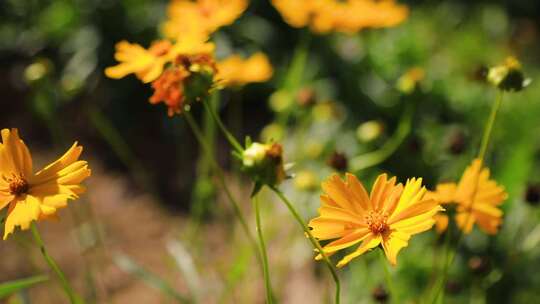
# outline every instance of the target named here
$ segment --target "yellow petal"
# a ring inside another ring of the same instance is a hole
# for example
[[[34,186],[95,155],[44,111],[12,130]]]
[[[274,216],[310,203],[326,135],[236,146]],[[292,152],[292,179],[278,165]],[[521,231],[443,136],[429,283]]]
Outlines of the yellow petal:
[[[0,172],[21,174],[25,177],[31,176],[32,172],[32,160],[28,149],[24,143],[20,138],[17,129],[1,129],[1,135],[3,144],[0,150]]]
[[[347,264],[353,259],[361,255],[367,251],[377,246],[381,243],[382,240],[380,236],[376,236],[369,234],[364,240],[360,246],[352,253],[347,255],[342,259],[338,262],[337,267],[341,268]]]
[[[352,198],[345,184],[337,174],[334,174],[327,179],[327,180],[322,183],[322,188],[325,193],[335,202],[342,208],[351,211],[356,212],[355,203],[351,200]]]
[[[403,232],[398,231],[394,231],[388,236],[383,238],[383,242],[382,243],[385,254],[390,263],[395,266],[397,262],[397,255],[401,249],[408,245],[408,241],[411,236]]]
[[[354,245],[360,242],[366,238],[369,234],[369,230],[366,228],[359,228],[339,239],[330,243],[323,247],[324,253],[331,253]]]
[[[339,221],[318,217],[310,221],[308,225],[312,230],[311,232],[314,237],[320,240],[334,239],[345,235],[351,232],[355,228],[347,228],[348,222]]]
[[[16,226],[20,226],[21,230],[25,230],[29,228],[31,222],[38,219],[41,211],[39,201],[34,197],[30,195],[26,195],[25,199],[18,200],[12,203],[14,206],[8,213],[6,220],[4,233],[3,240],[7,239],[8,235],[12,233]]]

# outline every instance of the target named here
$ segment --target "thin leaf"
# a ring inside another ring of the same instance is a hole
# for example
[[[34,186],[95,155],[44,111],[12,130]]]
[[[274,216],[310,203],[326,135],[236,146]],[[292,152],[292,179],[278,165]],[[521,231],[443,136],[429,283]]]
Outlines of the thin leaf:
[[[3,299],[21,290],[26,289],[36,284],[44,282],[48,280],[48,277],[44,275],[39,275],[31,277],[12,281],[0,284],[0,299]]]
[[[167,282],[140,266],[127,256],[122,254],[114,254],[114,260],[118,267],[119,267],[126,272],[131,274],[137,277],[150,286],[158,290],[167,296],[181,303],[192,303],[192,301],[179,293],[167,283]]]

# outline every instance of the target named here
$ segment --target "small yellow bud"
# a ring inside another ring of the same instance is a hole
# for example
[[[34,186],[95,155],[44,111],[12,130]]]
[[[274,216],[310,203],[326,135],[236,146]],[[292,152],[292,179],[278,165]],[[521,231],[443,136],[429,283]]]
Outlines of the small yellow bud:
[[[356,131],[356,135],[359,141],[363,142],[365,143],[370,142],[376,139],[382,134],[384,129],[384,125],[379,121],[375,120],[371,120],[363,123],[359,125]]]

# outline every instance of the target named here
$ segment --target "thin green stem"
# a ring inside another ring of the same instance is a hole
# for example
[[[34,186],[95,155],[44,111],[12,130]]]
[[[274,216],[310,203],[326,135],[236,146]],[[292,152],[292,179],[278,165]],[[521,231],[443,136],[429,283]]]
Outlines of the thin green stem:
[[[47,263],[50,267],[57,275],[64,290],[72,304],[84,303],[76,294],[62,271],[52,257],[48,253],[48,252],[36,226],[35,222],[31,222],[31,231],[34,239],[36,243],[39,247],[42,254]]]
[[[483,164],[486,154],[496,117],[502,103],[503,97],[503,91],[499,90],[495,101],[493,105],[488,119],[485,125],[478,157]],[[464,235],[463,229],[460,229],[453,250],[450,250],[450,246],[447,247],[445,261],[441,279],[435,290],[433,301],[434,304],[439,299],[444,300],[444,287],[446,283],[448,275],[448,271],[454,260],[457,254],[457,251]],[[476,178],[476,184],[472,192],[471,204],[474,202],[478,187],[479,178]],[[464,221],[467,224],[471,215],[470,211]],[[472,209],[472,205],[467,207]]]
[[[392,277],[387,265],[388,263],[384,252],[381,248],[379,251],[379,259],[381,263],[384,270],[385,276],[386,285],[390,295],[390,303],[394,302],[393,299],[396,299],[395,289],[393,288]]]
[[[262,266],[262,262],[258,254],[258,246],[248,227],[247,222],[240,208],[239,204],[233,196],[228,186],[227,185],[224,173],[222,169],[214,158],[212,156],[211,160],[211,164],[225,193],[233,208],[235,215],[238,219],[249,241],[255,250],[256,256]],[[192,116],[190,112],[186,111],[183,115],[200,145],[204,153],[209,153],[208,143],[206,141],[200,128],[195,121]]]
[[[354,157],[351,161],[351,165],[352,171],[357,171],[377,165],[389,158],[399,147],[411,131],[412,119],[414,111],[414,107],[412,103],[408,103],[395,132],[389,140],[378,150]]]
[[[209,105],[207,101],[203,101],[204,106],[206,110],[210,113],[222,131],[229,142],[238,153],[242,153],[244,149],[243,149],[241,145],[236,139],[228,130],[223,123],[213,108]]]
[[[91,122],[99,133],[119,159],[129,170],[133,175],[137,182],[148,191],[153,194],[154,194],[156,199],[160,200],[159,192],[147,173],[148,171],[139,159],[138,159],[125,139],[119,131],[114,125],[100,110],[93,106],[89,110],[89,117]]]
[[[483,161],[487,150],[492,131],[496,118],[498,112],[500,108],[503,98],[503,91],[499,89],[495,102],[492,107],[490,115],[485,127],[479,152],[478,157],[481,161]]]
[[[267,304],[272,304],[273,302],[271,281],[270,279],[267,252],[266,246],[263,235],[261,222],[260,213],[259,199],[257,195],[253,198],[254,210],[255,208],[256,222],[257,232],[259,240],[260,248],[260,253],[263,263],[263,270],[266,292],[266,298]]]
[[[340,303],[340,288],[341,290],[340,281],[337,272],[335,268],[324,252],[321,246],[312,234],[310,230],[305,223],[292,204],[280,190],[274,186],[269,186],[280,198],[287,207],[290,212],[304,231],[312,244],[317,250],[321,255],[331,274],[336,286],[335,299],[335,303],[338,304]]]

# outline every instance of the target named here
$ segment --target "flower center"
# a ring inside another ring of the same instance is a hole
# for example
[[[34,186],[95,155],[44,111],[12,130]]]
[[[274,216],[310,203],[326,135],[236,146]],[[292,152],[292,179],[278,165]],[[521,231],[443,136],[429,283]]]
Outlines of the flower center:
[[[389,227],[386,222],[388,217],[387,215],[376,211],[371,211],[365,216],[365,220],[369,228],[373,234],[383,234],[389,231]]]
[[[29,189],[29,185],[22,175],[12,174],[12,176],[10,177],[3,177],[5,181],[9,184],[9,188],[10,194],[17,196],[27,193]]]

